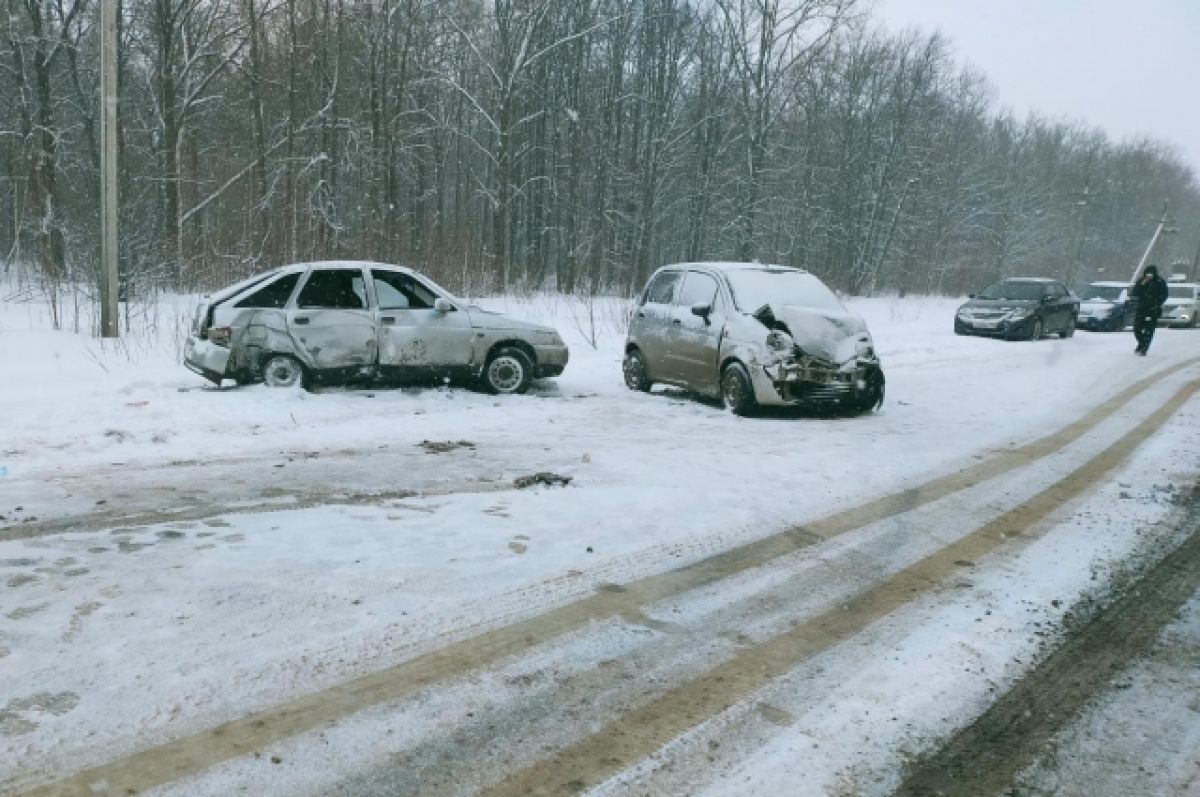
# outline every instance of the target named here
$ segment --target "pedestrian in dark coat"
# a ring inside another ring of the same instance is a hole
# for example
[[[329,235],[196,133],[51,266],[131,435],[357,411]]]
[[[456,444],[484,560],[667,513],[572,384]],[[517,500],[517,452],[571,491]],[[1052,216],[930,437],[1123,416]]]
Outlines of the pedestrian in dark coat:
[[[1137,344],[1136,353],[1143,356],[1147,354],[1151,342],[1167,296],[1167,284],[1158,274],[1157,266],[1151,264],[1146,267],[1142,276],[1131,288],[1129,296],[1137,302],[1133,329]]]

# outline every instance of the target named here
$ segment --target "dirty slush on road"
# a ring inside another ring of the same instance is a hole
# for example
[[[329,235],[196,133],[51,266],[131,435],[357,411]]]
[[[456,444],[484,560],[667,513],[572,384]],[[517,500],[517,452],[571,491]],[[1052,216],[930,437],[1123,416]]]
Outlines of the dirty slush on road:
[[[904,780],[894,797],[974,797],[993,794],[1020,795],[1043,793],[1021,784],[1020,772],[1034,765],[1050,770],[1056,769],[1054,737],[1107,691],[1128,687],[1121,682],[1124,671],[1150,654],[1162,632],[1200,588],[1200,483],[1173,498],[1179,505],[1168,521],[1179,533],[1163,537],[1159,545],[1112,578],[1106,591],[1076,605],[1066,622],[1060,644],[977,719],[936,750],[910,763]]]

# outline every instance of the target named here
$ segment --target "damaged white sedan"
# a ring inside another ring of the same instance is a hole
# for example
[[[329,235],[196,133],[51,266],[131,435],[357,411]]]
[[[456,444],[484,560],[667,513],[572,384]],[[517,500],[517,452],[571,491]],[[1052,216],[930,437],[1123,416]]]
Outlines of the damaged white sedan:
[[[834,294],[815,275],[800,269],[754,263],[687,263],[665,266],[653,274],[633,310],[625,348],[624,381],[632,390],[647,391],[657,382],[675,385],[721,400],[738,415],[751,414],[758,406],[805,405],[838,407],[861,413],[881,406],[886,381],[869,332],[862,318],[847,311]]]
[[[533,378],[559,376],[568,361],[568,348],[555,330],[466,304],[412,269],[370,262],[334,261],[290,265],[259,274],[208,297],[198,306],[185,347],[184,365],[217,384],[228,378],[241,385],[261,381],[271,386],[390,381],[443,380],[471,381],[494,393],[524,393]]]

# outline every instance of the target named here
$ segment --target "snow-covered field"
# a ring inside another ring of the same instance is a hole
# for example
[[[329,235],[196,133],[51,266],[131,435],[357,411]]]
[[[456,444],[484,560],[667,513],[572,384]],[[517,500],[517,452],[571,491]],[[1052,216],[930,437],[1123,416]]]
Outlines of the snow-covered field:
[[[796,606],[814,615],[913,565],[1031,498],[1135,428],[1199,373],[1200,330],[1162,330],[1149,357],[1134,357],[1132,335],[1080,333],[1071,339],[1013,343],[952,335],[953,299],[881,299],[848,303],[868,320],[888,377],[883,410],[857,418],[788,412],[744,420],[676,390],[630,393],[620,379],[623,302],[493,299],[483,305],[557,326],[572,349],[567,372],[521,396],[494,397],[461,389],[274,391],[261,386],[215,390],[177,362],[186,300],[155,307],[155,322],[115,343],[51,330],[39,304],[0,304],[0,788],[13,793],[341,685],[620,586],[649,579],[885,496],[914,491],[913,507],[611,618],[595,619],[472,672],[448,669],[447,683],[331,711],[319,726],[265,738],[260,748],[216,756],[160,790],[177,794],[457,793],[488,787],[503,773],[604,727],[666,684],[693,681],[742,647],[778,637],[797,624]],[[1078,598],[1104,590],[1109,573],[1169,545],[1175,497],[1194,484],[1200,451],[1200,402],[1192,398],[1115,470],[1006,549],[961,565],[962,573],[793,666],[640,762],[607,773],[598,794],[883,794],[898,781],[904,756],[923,751],[975,715],[1028,667]],[[616,660],[649,684],[643,696],[603,690],[582,714],[551,712],[522,736],[482,741],[463,771],[420,779],[421,765],[397,775],[390,763],[416,749],[451,760],[450,730],[493,715],[530,690],[552,705]],[[1150,375],[1156,379],[1062,445],[928,500],[915,489],[1056,432]],[[541,471],[571,478],[570,485],[515,489],[513,480]],[[1196,761],[1168,779],[1163,788],[1195,788]]]

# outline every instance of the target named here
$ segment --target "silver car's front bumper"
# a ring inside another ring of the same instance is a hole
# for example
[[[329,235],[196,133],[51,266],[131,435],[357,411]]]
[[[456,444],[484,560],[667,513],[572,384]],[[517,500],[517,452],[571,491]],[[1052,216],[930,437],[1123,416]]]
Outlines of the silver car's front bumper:
[[[219,385],[225,374],[231,354],[231,350],[190,335],[185,343],[184,354],[184,363],[189,369]]]
[[[770,406],[783,406],[800,404],[837,402],[850,399],[867,389],[870,369],[879,369],[878,360],[857,360],[836,368],[813,365],[802,365],[791,359],[784,362],[750,368],[750,374],[758,404]]]
[[[540,378],[558,376],[564,370],[569,358],[568,348],[563,344],[551,344],[547,345],[533,345],[536,360],[535,369],[535,375]]]

